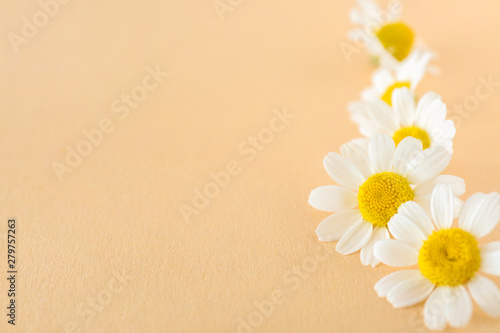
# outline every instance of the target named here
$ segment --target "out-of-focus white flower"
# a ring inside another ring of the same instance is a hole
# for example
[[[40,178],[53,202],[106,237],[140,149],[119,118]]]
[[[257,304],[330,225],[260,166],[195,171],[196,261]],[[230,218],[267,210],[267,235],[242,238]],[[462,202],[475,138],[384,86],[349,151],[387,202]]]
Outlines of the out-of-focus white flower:
[[[369,53],[376,58],[382,67],[390,69],[397,69],[402,63],[406,59],[414,52],[421,50],[429,50],[420,39],[416,37],[412,29],[405,23],[400,20],[401,8],[401,4],[395,6],[391,6],[384,10],[375,2],[371,0],[358,0],[358,8],[351,9],[350,14],[351,21],[358,26],[350,32],[350,38],[354,40],[363,42]]]

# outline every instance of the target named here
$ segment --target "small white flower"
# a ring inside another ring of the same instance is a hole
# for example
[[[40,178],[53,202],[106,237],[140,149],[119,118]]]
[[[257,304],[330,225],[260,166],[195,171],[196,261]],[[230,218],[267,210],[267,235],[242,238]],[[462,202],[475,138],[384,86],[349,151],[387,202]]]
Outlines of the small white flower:
[[[426,72],[428,71],[428,66],[432,56],[430,52],[422,52],[416,51],[403,61],[396,71],[394,71],[384,68],[377,68],[372,75],[372,86],[369,87],[363,90],[361,94],[362,100],[369,102],[372,102],[381,99],[391,106],[392,100],[392,92],[397,88],[406,87],[414,91]]]
[[[416,103],[415,96],[407,87],[394,89],[392,96],[391,106],[380,100],[375,100],[371,102],[367,102],[363,101],[351,103],[349,106],[352,120],[358,125],[361,134],[368,137],[378,133],[386,133],[392,136],[397,145],[404,138],[410,136],[417,138],[422,142],[424,149],[436,146],[442,146],[451,152],[453,145],[453,141],[456,131],[455,126],[452,120],[446,120],[447,110],[446,104],[443,103],[440,96],[433,92],[428,92]]]
[[[392,69],[396,69],[412,52],[420,50],[428,50],[421,40],[415,40],[414,31],[407,25],[399,20],[401,7],[395,6],[390,6],[386,10],[382,10],[377,3],[371,0],[357,0],[359,7],[351,9],[350,14],[351,21],[359,27],[350,32],[351,40],[363,42],[370,54],[377,59],[382,67]]]
[[[402,204],[397,215],[392,218],[388,227],[395,239],[382,240],[375,244],[375,256],[385,264],[396,267],[406,267],[418,264],[420,269],[399,271],[386,276],[375,285],[378,295],[386,298],[396,309],[417,304],[427,299],[424,308],[424,318],[427,328],[441,330],[448,324],[453,327],[464,327],[469,323],[473,310],[472,298],[488,314],[494,317],[500,317],[500,290],[491,280],[478,274],[480,270],[489,274],[500,276],[500,241],[478,246],[477,239],[488,235],[497,225],[500,219],[500,194],[496,193],[487,194],[479,193],[472,195],[465,203],[459,217],[458,228],[452,228],[454,211],[454,190],[448,185],[437,185],[432,193],[431,206],[431,214],[434,224],[429,216],[417,205],[412,202]]]
[[[329,153],[324,160],[324,166],[327,172],[340,186],[335,185],[323,186],[312,190],[309,199],[309,204],[319,210],[335,213],[322,221],[316,231],[319,241],[339,241],[335,249],[342,254],[350,254],[361,250],[361,260],[364,265],[376,266],[380,262],[373,256],[373,248],[376,241],[390,237],[387,228],[401,204],[410,201],[417,203],[429,211],[431,191],[436,184],[449,184],[453,186],[455,196],[461,196],[465,191],[465,184],[462,178],[440,174],[449,164],[452,154],[441,146],[435,146],[423,151],[422,142],[412,137],[405,138],[396,148],[393,138],[386,134],[376,134],[369,139],[367,146],[363,146],[363,141],[355,140],[341,146],[341,154]],[[460,199],[453,197],[457,210],[461,203]]]

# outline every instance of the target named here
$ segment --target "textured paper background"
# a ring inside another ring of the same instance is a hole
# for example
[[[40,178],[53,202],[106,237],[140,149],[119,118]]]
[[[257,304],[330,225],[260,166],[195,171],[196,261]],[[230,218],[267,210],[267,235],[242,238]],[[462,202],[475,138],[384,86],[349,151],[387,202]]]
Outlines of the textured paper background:
[[[30,18],[41,9],[36,1],[0,1],[0,6],[1,59],[0,102],[0,169],[1,301],[0,332],[319,332],[427,332],[422,323],[422,305],[398,311],[373,291],[374,283],[393,269],[362,267],[358,254],[344,257],[334,253],[335,243],[319,244],[313,231],[326,215],[309,207],[306,200],[312,188],[332,183],[321,165],[323,156],[359,134],[349,121],[346,106],[369,82],[372,68],[363,51],[347,62],[339,48],[351,26],[347,12],[353,1],[235,1],[222,21],[211,1],[70,1],[15,53],[7,37],[9,32],[20,34],[24,16]],[[498,1],[456,1],[404,0],[404,18],[440,55],[441,75],[425,79],[418,93],[433,89],[441,94],[458,124],[454,157],[447,172],[466,178],[468,189],[465,198],[478,191],[499,191],[500,86],[476,106],[472,105],[480,77],[500,80]],[[18,324],[14,329],[6,324],[5,235],[9,216],[18,219]],[[81,131],[95,129],[103,118],[110,118],[115,129],[59,183],[51,163],[64,163],[67,145],[74,148],[85,138]],[[242,169],[188,224],[178,209],[183,204],[192,205],[194,191],[211,182],[210,173],[222,170],[234,159]],[[121,121],[111,103],[142,83],[148,69],[158,66],[170,75]],[[242,155],[246,140],[269,126],[274,110],[285,108],[296,117],[250,160],[250,151]],[[499,332],[500,321],[491,319],[476,307],[470,327],[460,332]],[[462,115],[452,105],[471,103]],[[276,301],[259,313],[258,307]],[[489,238],[500,237],[500,228]]]

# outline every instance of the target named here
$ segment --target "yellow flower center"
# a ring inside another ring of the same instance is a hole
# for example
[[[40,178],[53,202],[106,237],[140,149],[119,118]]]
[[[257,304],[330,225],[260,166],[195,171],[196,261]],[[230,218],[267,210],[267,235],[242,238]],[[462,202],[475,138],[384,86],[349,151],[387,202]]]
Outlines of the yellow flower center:
[[[413,200],[414,194],[408,182],[404,177],[392,172],[382,172],[371,176],[360,186],[358,196],[359,209],[364,219],[377,227],[385,227],[393,215],[397,213],[399,206],[405,202]]]
[[[419,264],[421,272],[424,276],[437,286],[448,286],[452,287],[467,283],[474,275],[479,270],[481,262],[480,253],[477,240],[469,233],[461,229],[454,228],[435,231],[424,243],[419,254]]]
[[[381,27],[376,33],[376,35],[382,44],[385,49],[390,53],[399,61],[404,60],[409,54],[413,45],[414,39],[414,34],[412,30],[405,24],[401,22],[396,22],[394,23],[389,23]]]
[[[382,94],[381,99],[389,105],[392,106],[392,94],[395,89],[405,87],[410,88],[410,82],[395,82],[394,84],[387,88],[387,89],[383,95]]]
[[[424,150],[430,147],[431,143],[430,137],[426,131],[414,126],[412,126],[408,127],[402,128],[395,132],[394,136],[393,134],[393,139],[396,145],[396,146],[405,138],[410,136],[420,140],[422,142],[423,148]]]

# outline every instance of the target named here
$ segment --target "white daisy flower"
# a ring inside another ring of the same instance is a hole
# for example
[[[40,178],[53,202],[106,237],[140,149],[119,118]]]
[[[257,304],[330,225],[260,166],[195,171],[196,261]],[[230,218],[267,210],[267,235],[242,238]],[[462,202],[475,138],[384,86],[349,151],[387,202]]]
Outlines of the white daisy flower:
[[[413,30],[406,24],[400,21],[400,7],[394,6],[382,10],[378,4],[371,0],[357,0],[359,7],[351,9],[350,14],[351,21],[359,27],[350,32],[351,40],[363,42],[369,52],[374,58],[378,60],[381,66],[386,68],[395,69],[414,51],[429,49],[419,40],[416,41]]]
[[[373,256],[373,249],[376,241],[389,238],[388,225],[402,204],[409,201],[417,203],[429,210],[431,192],[436,184],[449,184],[453,186],[455,196],[461,196],[465,191],[465,184],[462,178],[446,175],[438,176],[449,164],[452,154],[441,146],[437,146],[424,150],[421,141],[411,137],[405,138],[396,148],[393,138],[386,134],[378,134],[371,137],[366,148],[358,139],[341,146],[342,155],[330,152],[324,159],[324,166],[327,172],[339,185],[330,185],[317,188],[310,193],[309,204],[319,210],[336,213],[321,221],[316,231],[319,241],[339,241],[336,246],[337,252],[347,255],[361,250],[361,262],[365,265],[376,266],[380,261]],[[459,208],[461,201],[455,197],[455,203]]]
[[[410,136],[419,139],[422,143],[424,149],[435,146],[444,146],[448,151],[452,152],[453,141],[456,131],[453,120],[446,120],[447,110],[446,104],[443,103],[440,96],[433,92],[428,92],[416,103],[415,96],[407,87],[393,89],[391,106],[381,100],[375,100],[371,102],[354,102],[349,105],[349,110],[351,114],[351,118],[359,127],[360,133],[367,137],[379,133],[386,133],[392,136],[396,144],[399,144],[403,138]]]
[[[369,102],[375,101],[380,99],[392,106],[392,92],[397,88],[406,87],[414,91],[426,72],[428,71],[428,66],[432,56],[430,52],[420,52],[418,51],[413,53],[403,61],[396,71],[392,71],[385,68],[378,68],[372,75],[372,86],[369,87],[363,90],[361,94],[362,100]]]
[[[487,194],[479,193],[472,195],[465,203],[459,217],[458,228],[452,228],[454,204],[452,187],[445,185],[437,185],[432,194],[431,205],[431,215],[435,224],[422,208],[412,202],[402,204],[397,215],[392,218],[388,227],[395,239],[382,240],[375,245],[375,256],[385,264],[396,267],[412,266],[418,264],[419,269],[398,271],[383,278],[375,286],[378,295],[386,298],[396,309],[414,305],[427,299],[424,308],[424,320],[428,328],[440,330],[445,328],[447,323],[453,327],[463,327],[469,323],[473,310],[472,298],[488,314],[494,317],[500,317],[500,290],[491,280],[478,274],[480,270],[489,274],[500,276],[500,241],[479,245],[477,239],[488,235],[497,225],[500,219],[500,194],[496,193]]]

